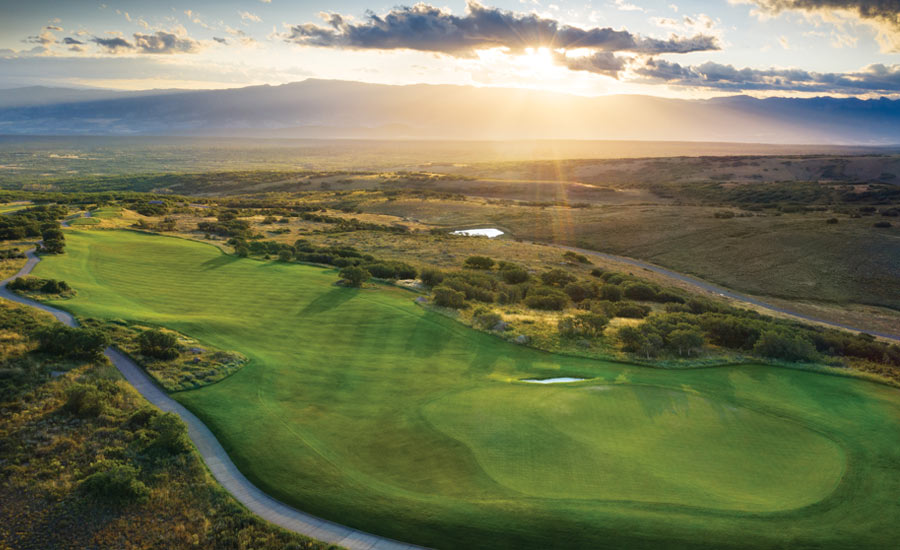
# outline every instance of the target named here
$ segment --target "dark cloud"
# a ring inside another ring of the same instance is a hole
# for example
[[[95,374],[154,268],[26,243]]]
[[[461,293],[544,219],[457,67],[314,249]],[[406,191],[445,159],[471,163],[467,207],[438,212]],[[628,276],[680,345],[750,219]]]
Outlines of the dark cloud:
[[[117,53],[126,50],[131,50],[135,47],[129,42],[123,38],[119,37],[108,38],[94,37],[89,40],[112,53]]]
[[[106,38],[95,37],[90,40],[111,53],[121,53],[131,51],[147,54],[160,54],[193,53],[201,49],[201,44],[192,38],[165,31],[157,31],[151,34],[133,33],[134,42],[130,42],[122,37]]]
[[[823,93],[885,93],[889,94],[900,93],[900,65],[887,66],[880,64],[871,65],[858,72],[842,73],[819,73],[796,69],[738,69],[732,66],[709,62],[695,66],[685,66],[668,61],[651,59],[643,66],[634,68],[634,73],[647,81],[685,87],[710,88],[732,91],[793,91]]]
[[[700,35],[690,38],[671,37],[667,40],[640,37],[627,31],[608,28],[584,29],[563,24],[553,19],[544,18],[534,14],[524,14],[486,7],[473,0],[468,0],[465,16],[456,16],[439,8],[422,3],[409,7],[397,7],[382,17],[369,11],[361,23],[350,23],[344,16],[334,13],[324,15],[327,26],[308,24],[292,26],[285,40],[303,45],[357,49],[378,49],[382,50],[405,49],[444,53],[456,56],[467,56],[477,49],[504,47],[517,52],[529,47],[549,47],[555,49],[586,48],[599,51],[626,51],[646,54],[694,52],[719,49],[715,37]]]
[[[843,10],[852,12],[862,20],[875,26],[879,32],[878,39],[885,51],[900,51],[900,0],[742,0],[756,5],[766,12],[775,14],[785,11],[794,10],[812,12]]]
[[[162,31],[157,31],[151,34],[134,33],[134,45],[141,53],[156,54],[191,53],[198,51],[201,47],[199,42],[187,36],[181,36],[173,33]]]
[[[85,43],[83,42],[71,37],[65,37],[63,40],[63,44],[70,45],[82,45]]]
[[[213,40],[221,44],[227,45],[228,44],[228,40],[224,38],[218,37],[213,37]]]
[[[619,57],[610,52],[597,52],[588,56],[570,58],[563,55],[559,55],[555,58],[557,63],[566,67],[571,70],[591,72],[608,76],[618,79],[619,74],[625,67],[630,58]]]
[[[25,37],[22,42],[27,43],[45,45],[54,44],[58,42],[56,38],[50,30],[45,30],[38,35]]]

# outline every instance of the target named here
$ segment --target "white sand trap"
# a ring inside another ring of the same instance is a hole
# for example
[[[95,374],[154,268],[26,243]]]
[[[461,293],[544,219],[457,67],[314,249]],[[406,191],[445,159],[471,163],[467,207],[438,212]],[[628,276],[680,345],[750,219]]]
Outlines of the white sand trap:
[[[474,229],[453,231],[452,234],[458,235],[471,236],[485,236],[489,238],[494,238],[504,234],[504,232],[498,229],[494,228],[482,228],[480,229]]]
[[[521,381],[523,382],[541,384],[568,383],[571,382],[576,382],[586,380],[585,378],[561,377],[556,378],[536,379],[522,379]]]

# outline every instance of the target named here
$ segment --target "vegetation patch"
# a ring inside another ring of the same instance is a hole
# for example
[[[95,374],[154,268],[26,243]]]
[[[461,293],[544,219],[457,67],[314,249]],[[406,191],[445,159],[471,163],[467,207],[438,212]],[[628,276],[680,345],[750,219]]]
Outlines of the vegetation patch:
[[[170,392],[193,389],[215,383],[233,374],[246,365],[248,359],[240,353],[233,351],[223,351],[171,330],[161,329],[119,319],[106,321],[90,318],[83,321],[84,326],[102,330],[116,346],[134,359],[165,389]]]

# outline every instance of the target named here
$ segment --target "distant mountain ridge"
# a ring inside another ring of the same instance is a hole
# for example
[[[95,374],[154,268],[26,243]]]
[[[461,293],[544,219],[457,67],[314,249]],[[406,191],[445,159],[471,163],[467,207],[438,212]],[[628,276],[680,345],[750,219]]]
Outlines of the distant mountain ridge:
[[[531,90],[442,85],[418,85],[396,86],[312,79],[278,86],[258,86],[221,90],[156,90],[136,92],[35,87],[23,89],[0,90],[0,134],[27,135],[179,135],[245,137],[380,139],[601,139],[624,140],[724,141],[730,142],[888,145],[900,143],[900,100],[839,98],[754,98],[743,95],[696,101],[632,95],[585,97]]]

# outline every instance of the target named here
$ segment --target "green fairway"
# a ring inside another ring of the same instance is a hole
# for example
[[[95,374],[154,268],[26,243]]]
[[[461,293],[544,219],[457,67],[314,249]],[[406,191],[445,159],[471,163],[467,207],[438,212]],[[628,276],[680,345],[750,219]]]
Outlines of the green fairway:
[[[233,376],[211,386],[174,395],[209,424],[242,471],[268,493],[303,510],[382,535],[439,548],[888,548],[900,534],[900,391],[858,380],[758,365],[669,371],[548,354],[507,343],[414,305],[414,295],[398,288],[352,289],[335,286],[335,270],[226,256],[214,247],[190,241],[129,232],[71,230],[64,255],[44,258],[34,275],[67,281],[79,294],[57,305],[84,317],[117,318],[167,326],[218,348],[243,352],[251,361]],[[535,385],[518,380],[559,376],[588,378],[572,384]]]

